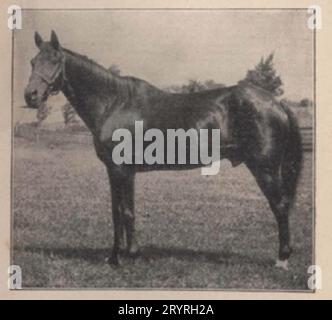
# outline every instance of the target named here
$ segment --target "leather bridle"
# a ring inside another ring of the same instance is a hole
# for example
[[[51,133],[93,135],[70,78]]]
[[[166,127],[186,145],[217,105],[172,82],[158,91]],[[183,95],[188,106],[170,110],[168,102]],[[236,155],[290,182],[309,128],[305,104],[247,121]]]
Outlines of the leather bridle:
[[[39,72],[35,70],[32,73],[38,77],[48,85],[48,94],[53,95],[55,95],[59,93],[59,92],[63,87],[66,80],[65,67],[65,59],[63,55],[60,62],[54,72],[50,77]],[[60,74],[61,75],[61,79],[59,79]]]

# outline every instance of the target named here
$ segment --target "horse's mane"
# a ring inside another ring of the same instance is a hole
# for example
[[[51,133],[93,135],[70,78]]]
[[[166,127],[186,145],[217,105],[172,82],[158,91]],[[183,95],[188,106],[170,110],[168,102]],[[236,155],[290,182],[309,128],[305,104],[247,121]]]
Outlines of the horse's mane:
[[[119,91],[126,95],[138,88],[141,87],[151,92],[158,94],[164,94],[176,96],[184,96],[189,94],[187,93],[169,93],[162,90],[142,79],[136,77],[130,76],[125,76],[117,75],[113,73],[92,59],[84,55],[82,55],[66,48],[62,48],[63,52],[73,58],[73,59],[78,66],[83,68],[89,70],[93,79],[97,81],[101,81],[107,85],[114,87]],[[211,92],[221,93],[224,91],[228,92],[230,87],[221,88],[209,89],[197,92],[191,93],[191,95],[199,96],[212,93]]]
[[[94,75],[105,82],[114,84],[118,87],[124,86],[128,86],[133,87],[133,86],[142,85],[161,91],[161,90],[144,80],[136,77],[130,76],[123,76],[117,75],[108,70],[104,67],[99,64],[95,61],[84,55],[82,55],[71,50],[64,48],[62,50],[67,54],[74,58],[76,63],[82,67],[87,69]]]
[[[105,77],[114,76],[107,69],[100,65],[95,61],[84,55],[79,54],[71,50],[63,48],[62,50],[66,53],[75,58],[77,58],[75,63],[81,64],[82,67],[86,67],[90,69],[91,71],[92,72],[100,75]]]

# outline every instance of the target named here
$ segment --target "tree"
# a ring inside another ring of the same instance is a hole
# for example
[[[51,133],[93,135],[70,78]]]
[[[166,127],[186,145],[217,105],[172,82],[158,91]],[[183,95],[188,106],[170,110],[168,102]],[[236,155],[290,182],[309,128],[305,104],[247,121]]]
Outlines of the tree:
[[[225,85],[221,83],[215,82],[215,81],[211,79],[203,82],[201,82],[197,80],[189,80],[187,84],[180,86],[182,85],[172,85],[164,88],[164,90],[170,93],[188,93],[197,92],[209,89],[214,89],[221,88],[225,87]]]
[[[164,91],[171,93],[182,93],[182,86],[176,85],[172,85],[164,88],[163,87]]]
[[[190,93],[197,92],[201,91],[205,89],[205,86],[197,80],[189,80],[188,84],[182,86],[182,92],[185,93]]]
[[[62,108],[62,109],[64,120],[65,125],[67,126],[78,122],[77,118],[77,114],[75,110],[70,103],[66,103]]]
[[[51,106],[48,106],[46,102],[44,102],[38,107],[37,112],[37,116],[36,114],[37,120],[37,127],[40,127],[42,125],[43,121],[47,118],[51,111]]]
[[[212,80],[206,80],[204,83],[205,88],[208,89],[215,89],[227,87],[222,83],[218,83],[211,79]]]
[[[108,70],[110,72],[114,75],[119,76],[120,76],[121,72],[120,67],[117,65],[114,64],[110,66]]]
[[[305,107],[303,108],[308,107],[313,105],[313,104],[311,100],[307,98],[303,99],[302,99],[299,104],[300,107]]]
[[[258,65],[256,65],[255,69],[248,71],[246,77],[243,81],[251,83],[268,91],[274,95],[279,96],[283,94],[283,89],[281,88],[283,84],[281,79],[276,73],[273,62],[274,56],[273,52],[265,60],[263,56]]]

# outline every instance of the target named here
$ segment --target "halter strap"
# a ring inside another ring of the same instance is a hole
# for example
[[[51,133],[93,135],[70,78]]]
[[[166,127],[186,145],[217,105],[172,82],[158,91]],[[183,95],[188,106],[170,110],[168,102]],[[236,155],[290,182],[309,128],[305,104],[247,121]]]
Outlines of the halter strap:
[[[37,76],[48,85],[51,89],[50,94],[52,95],[56,95],[62,88],[66,80],[65,69],[65,63],[64,58],[63,56],[61,63],[60,61],[59,67],[57,67],[51,78],[47,77],[39,72],[37,71],[36,71],[31,72]],[[61,83],[58,89],[54,90],[55,91],[52,90],[57,80],[57,78],[61,71],[62,71],[62,74]]]

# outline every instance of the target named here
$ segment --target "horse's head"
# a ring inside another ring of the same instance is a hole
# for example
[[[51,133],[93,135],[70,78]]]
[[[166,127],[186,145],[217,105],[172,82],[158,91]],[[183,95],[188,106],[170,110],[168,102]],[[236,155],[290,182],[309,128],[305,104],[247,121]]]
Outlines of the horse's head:
[[[35,32],[35,42],[40,52],[31,60],[32,72],[27,86],[24,93],[27,106],[31,108],[38,108],[41,103],[45,102],[50,94],[57,94],[62,87],[65,78],[64,67],[64,55],[57,36],[53,30],[51,33],[51,38],[49,42],[45,42],[37,32]]]

